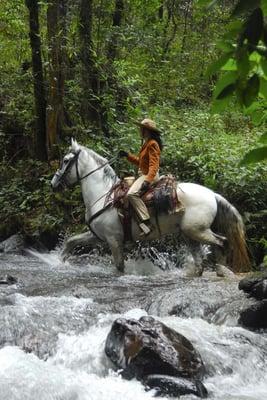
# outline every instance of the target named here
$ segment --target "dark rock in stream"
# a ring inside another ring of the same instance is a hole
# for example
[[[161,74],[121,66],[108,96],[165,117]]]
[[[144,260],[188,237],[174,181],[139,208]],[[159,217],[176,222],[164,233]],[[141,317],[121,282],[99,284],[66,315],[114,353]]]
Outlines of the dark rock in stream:
[[[240,313],[240,317],[238,322],[243,326],[252,329],[267,329],[267,272],[254,276],[250,276],[243,279],[239,282],[239,289],[244,291],[250,297],[252,297],[258,300],[258,302],[252,305],[251,305]]]
[[[240,317],[238,323],[243,326],[252,329],[267,329],[267,300],[262,300],[244,310],[240,313]]]
[[[138,320],[132,319],[124,319],[120,318],[114,321],[110,332],[106,340],[105,349],[106,354],[118,369],[122,369],[121,373],[124,378],[129,379],[136,378],[140,380],[150,389],[155,388],[157,395],[163,395],[178,396],[192,393],[202,398],[207,397],[207,391],[201,381],[205,372],[205,368],[200,355],[194,348],[190,341],[182,335],[151,317],[143,317]]]
[[[6,275],[5,277],[0,277],[0,285],[12,285],[16,283],[17,283],[17,279],[14,277],[10,275]]]

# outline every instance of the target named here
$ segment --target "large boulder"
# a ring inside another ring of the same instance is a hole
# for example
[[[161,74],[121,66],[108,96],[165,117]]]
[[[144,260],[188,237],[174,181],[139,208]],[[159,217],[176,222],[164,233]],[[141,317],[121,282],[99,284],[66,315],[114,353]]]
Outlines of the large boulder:
[[[238,322],[241,325],[247,328],[254,329],[267,329],[267,299],[258,302],[253,305],[250,306],[241,312],[240,315]]]
[[[252,329],[267,329],[267,272],[263,272],[254,276],[250,276],[243,279],[239,282],[239,289],[247,293],[249,297],[253,297],[258,301],[248,307],[240,313],[239,324],[245,327]]]
[[[140,380],[149,388],[155,388],[157,395],[165,395],[178,396],[192,393],[202,398],[207,396],[207,391],[200,379],[203,378],[205,371],[204,365],[200,355],[194,348],[190,341],[177,332],[151,317],[143,317],[138,320],[132,319],[126,319],[120,318],[114,321],[110,332],[106,340],[105,349],[106,354],[118,369],[122,370],[121,375],[128,380],[134,377]]]

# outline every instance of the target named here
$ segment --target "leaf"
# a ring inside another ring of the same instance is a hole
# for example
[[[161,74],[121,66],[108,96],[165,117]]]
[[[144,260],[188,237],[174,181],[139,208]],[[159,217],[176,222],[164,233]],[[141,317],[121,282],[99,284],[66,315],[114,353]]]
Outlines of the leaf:
[[[260,80],[257,74],[254,74],[248,81],[246,87],[243,92],[243,102],[246,107],[249,107],[253,102],[257,96],[259,91],[260,85]]]
[[[239,16],[250,11],[253,11],[254,9],[259,7],[261,2],[260,0],[239,0],[236,6],[233,11],[232,15],[235,16]]]
[[[260,78],[260,90],[259,90],[260,92],[265,98],[267,101],[267,82],[264,78]]]
[[[231,83],[233,84],[230,84],[223,89],[216,98],[218,100],[224,99],[224,98],[229,96],[234,92],[236,87],[235,83]]]
[[[253,149],[247,153],[245,155],[239,164],[241,166],[247,165],[252,163],[256,163],[264,160],[267,159],[267,146],[263,146],[265,147],[261,147]]]
[[[209,76],[213,74],[223,67],[229,59],[231,57],[232,53],[233,52],[229,52],[225,54],[224,54],[209,66],[206,72],[206,76]]]
[[[260,8],[256,8],[250,16],[246,22],[244,32],[242,36],[243,36],[243,40],[246,38],[250,44],[254,45],[255,46],[257,45],[263,33],[263,14],[261,9]]]
[[[231,99],[231,95],[220,100],[213,100],[211,107],[211,112],[212,114],[216,114],[220,113],[226,109],[230,102],[232,98]]]
[[[262,0],[261,5],[261,6],[264,16],[267,16],[267,2],[263,0]]]
[[[267,144],[267,132],[266,132],[260,137],[259,141],[260,143]]]
[[[236,57],[237,67],[238,71],[238,75],[242,78],[242,77],[246,77],[249,71],[249,67],[250,67],[249,63],[249,59],[247,49],[244,45],[242,48],[238,49]]]
[[[263,59],[262,59],[260,64],[261,64],[262,69],[265,75],[267,76],[267,60]]]
[[[213,97],[216,99],[217,97],[222,91],[226,86],[235,82],[237,78],[237,72],[235,71],[230,71],[228,72],[223,74],[222,76],[217,83],[213,93]]]

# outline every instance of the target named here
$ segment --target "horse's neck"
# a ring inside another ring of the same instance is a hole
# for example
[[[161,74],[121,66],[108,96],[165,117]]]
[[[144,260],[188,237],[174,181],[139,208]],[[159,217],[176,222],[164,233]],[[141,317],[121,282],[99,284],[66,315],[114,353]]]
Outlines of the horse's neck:
[[[100,165],[87,153],[87,160],[85,159],[82,164],[80,174],[81,177],[85,176],[86,174],[95,170],[97,170],[93,173],[81,180],[81,187],[84,203],[86,207],[86,216],[89,217],[97,212],[104,207],[106,198],[110,190],[117,179],[118,179],[114,172],[114,177],[108,176],[105,172],[105,167],[103,166],[99,169]]]

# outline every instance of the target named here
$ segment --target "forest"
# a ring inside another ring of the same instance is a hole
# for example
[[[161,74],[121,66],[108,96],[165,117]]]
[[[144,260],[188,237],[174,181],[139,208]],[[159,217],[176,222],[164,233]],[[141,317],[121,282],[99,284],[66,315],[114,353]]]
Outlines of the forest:
[[[140,145],[140,138],[135,122],[147,117],[153,119],[161,129],[164,143],[161,172],[174,174],[179,181],[199,183],[223,195],[240,211],[245,223],[250,254],[254,267],[266,261],[267,241],[267,131],[267,5],[265,0],[113,0],[2,0],[0,4],[0,152],[1,156],[0,167],[0,240],[18,232],[23,233],[31,244],[38,240],[50,249],[56,244],[60,235],[85,231],[84,208],[79,187],[64,193],[52,193],[50,181],[73,138],[110,160],[121,149],[136,152]],[[113,167],[120,176],[136,173],[125,161],[119,159]]]

